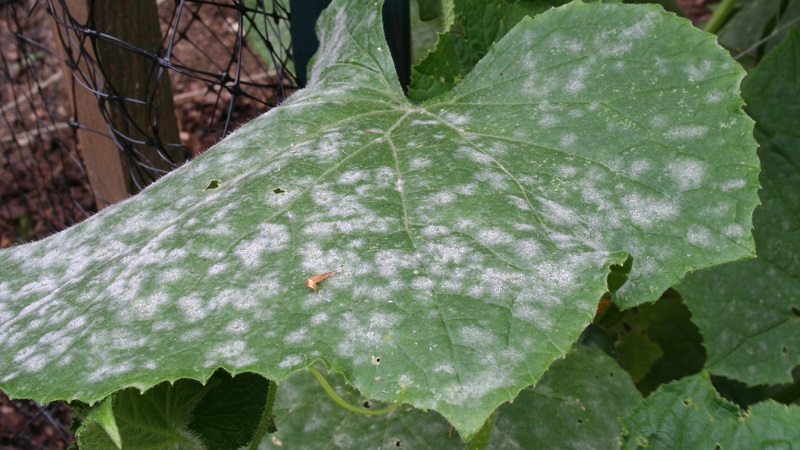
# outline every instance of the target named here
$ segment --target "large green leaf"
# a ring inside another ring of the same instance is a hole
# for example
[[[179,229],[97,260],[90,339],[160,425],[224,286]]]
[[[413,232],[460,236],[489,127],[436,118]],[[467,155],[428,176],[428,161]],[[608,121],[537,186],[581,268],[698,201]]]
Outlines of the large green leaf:
[[[791,372],[800,362],[800,228],[800,102],[785,99],[800,99],[798,63],[800,59],[800,32],[793,30],[785,42],[778,46],[752,71],[743,84],[743,94],[748,103],[747,110],[757,121],[755,133],[760,145],[759,153],[763,164],[761,200],[762,204],[754,213],[755,236],[758,252],[758,259],[728,265],[692,274],[678,288],[690,308],[703,336],[707,354],[706,368],[713,373],[740,380],[752,385],[793,382]]]
[[[800,429],[796,426],[800,418],[800,407],[783,405],[772,401],[766,401],[752,406],[747,413],[740,411],[738,407],[721,398],[712,386],[707,373],[685,378],[661,387],[641,403],[631,415],[620,422],[625,430],[623,448],[673,449],[678,448],[704,449],[765,448],[793,448],[800,438]]]
[[[758,167],[750,120],[742,111],[737,87],[744,73],[709,35],[657,7],[574,3],[521,22],[448,95],[417,106],[407,102],[397,81],[380,22],[380,4],[369,0],[334,1],[318,23],[321,45],[308,85],[281,106],[241,128],[210,151],[131,198],[58,235],[0,253],[0,386],[12,396],[95,401],[126,386],[142,388],[187,376],[204,381],[220,366],[235,374],[249,370],[277,382],[321,359],[370,399],[393,401],[405,384],[408,404],[442,413],[466,438],[473,435],[495,408],[541,377],[553,360],[564,355],[593,316],[611,266],[634,257],[630,277],[613,297],[622,307],[653,301],[688,271],[751,256],[750,217],[755,205]],[[313,292],[303,284],[307,276],[338,270]]]

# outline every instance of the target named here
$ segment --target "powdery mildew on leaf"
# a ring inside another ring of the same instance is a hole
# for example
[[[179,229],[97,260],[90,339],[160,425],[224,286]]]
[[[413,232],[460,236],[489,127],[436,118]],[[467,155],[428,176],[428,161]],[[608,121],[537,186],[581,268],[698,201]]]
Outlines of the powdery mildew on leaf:
[[[93,401],[125,386],[145,387],[182,377],[205,379],[220,365],[233,372],[253,371],[278,381],[320,358],[370,398],[393,401],[404,383],[410,405],[438,410],[468,438],[494,409],[536,381],[555,358],[563,356],[593,315],[610,267],[633,255],[633,272],[616,297],[625,306],[651,301],[689,270],[752,255],[748,233],[729,233],[730,226],[749,231],[755,196],[757,164],[749,119],[741,113],[737,86],[744,72],[707,35],[652,7],[573,4],[522,22],[449,95],[418,106],[406,102],[396,80],[375,5],[368,1],[337,1],[320,20],[321,52],[309,87],[235,133],[207,153],[132,198],[71,229],[40,242],[2,252],[0,271],[0,384],[11,395]],[[305,278],[333,271],[315,293],[305,286]],[[705,102],[708,91],[720,93],[716,105]],[[691,69],[707,63],[715,69],[707,73]]]

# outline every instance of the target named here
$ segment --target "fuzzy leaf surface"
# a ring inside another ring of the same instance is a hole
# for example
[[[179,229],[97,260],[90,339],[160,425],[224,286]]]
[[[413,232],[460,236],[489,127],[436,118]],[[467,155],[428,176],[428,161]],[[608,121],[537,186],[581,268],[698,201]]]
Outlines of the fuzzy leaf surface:
[[[124,387],[147,388],[165,380],[188,377],[204,381],[220,366],[234,374],[250,371],[279,382],[320,359],[370,399],[393,401],[405,384],[408,404],[440,412],[467,438],[476,432],[493,410],[539,379],[554,359],[564,355],[592,319],[611,267],[634,258],[629,277],[613,297],[622,307],[653,301],[688,271],[752,256],[751,215],[755,205],[758,167],[750,119],[744,115],[737,89],[744,72],[709,36],[656,6],[573,3],[522,21],[447,95],[416,106],[406,100],[397,80],[380,23],[380,4],[369,0],[335,1],[318,22],[321,46],[307,86],[282,105],[236,131],[210,151],[131,198],[60,234],[0,253],[0,387],[14,397],[96,401]],[[313,291],[304,284],[308,277],[335,271]]]
[[[800,364],[800,220],[800,110],[800,102],[785,99],[800,99],[800,31],[791,30],[785,41],[774,49],[750,74],[743,84],[743,95],[748,103],[747,111],[757,120],[755,135],[761,145],[759,152],[763,167],[760,196],[762,204],[754,213],[754,229],[758,258],[691,274],[678,288],[700,329],[707,352],[706,368],[712,373],[739,380],[751,385],[793,382],[792,369]]]

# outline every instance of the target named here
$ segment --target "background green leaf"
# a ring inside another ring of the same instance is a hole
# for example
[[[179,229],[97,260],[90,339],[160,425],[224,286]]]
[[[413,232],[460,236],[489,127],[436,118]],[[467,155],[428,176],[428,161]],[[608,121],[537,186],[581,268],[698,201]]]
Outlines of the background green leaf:
[[[784,42],[766,57],[747,77],[742,88],[748,111],[757,121],[755,135],[761,145],[759,152],[763,166],[761,199],[762,204],[754,213],[754,232],[758,253],[758,259],[728,265],[689,275],[678,288],[703,335],[707,355],[706,366],[710,372],[743,381],[750,385],[792,382],[791,370],[800,363],[800,233],[800,114],[800,102],[785,100],[800,98],[800,86],[797,81],[800,58],[800,32],[793,30]]]
[[[729,49],[736,55],[748,50],[747,55],[743,55],[751,66],[758,61],[776,45],[784,39],[789,29],[800,27],[800,0],[740,0],[736,2],[739,8],[725,26],[719,32],[719,43]]]
[[[266,398],[269,382],[256,374],[242,374],[234,378],[224,371],[217,371],[205,385],[193,380],[182,379],[172,384],[164,382],[142,393],[137,388],[129,388],[117,392],[105,400],[91,412],[76,433],[81,448],[96,450],[122,448],[127,449],[178,448],[193,449],[236,449],[249,443],[258,425]],[[121,448],[113,441],[107,423],[116,423]],[[92,420],[99,412],[103,412],[101,420]],[[109,409],[113,410],[113,420],[111,415]]]
[[[523,391],[513,403],[504,405],[499,410],[489,448],[571,448],[618,449],[620,428],[616,418],[626,416],[642,399],[627,373],[611,358],[599,350],[577,345],[574,352],[569,354],[565,359],[554,362],[535,388]]]
[[[629,417],[621,420],[625,433],[623,437],[623,448],[673,449],[678,448],[791,448],[800,438],[800,431],[796,426],[800,417],[800,407],[794,406],[788,407],[769,400],[755,405],[746,413],[718,396],[706,373],[691,376],[663,386],[642,402]]]
[[[533,16],[550,8],[550,2],[543,0],[465,0],[454,3],[454,23],[448,33],[440,34],[436,47],[421,61],[412,68],[412,76],[408,91],[409,98],[415,102],[420,102],[440,95],[450,90],[464,78],[489,50],[494,43],[498,41],[525,16]]]
[[[627,415],[641,399],[627,374],[610,358],[601,351],[578,345],[565,359],[556,361],[533,389],[524,389],[512,403],[503,405],[498,409],[487,448],[617,448],[620,429],[615,417]],[[266,448],[398,448],[463,449],[467,447],[456,432],[449,438],[449,424],[440,415],[404,406],[385,416],[365,416],[348,412],[331,401],[310,374],[298,372],[279,386],[275,410],[278,432],[266,440]],[[352,404],[360,405],[366,400],[336,376],[333,380],[337,391]],[[384,404],[372,404],[373,408],[383,408]]]
[[[705,352],[702,346],[702,338],[687,308],[675,292],[670,290],[656,302],[621,311],[613,305],[608,307],[597,322],[604,328],[614,342],[613,353],[619,362],[631,375],[640,391],[647,395],[660,385],[698,372],[702,369],[705,361]]]
[[[220,366],[234,374],[251,371],[278,382],[320,360],[371,399],[393,401],[405,384],[408,404],[439,412],[469,439],[493,411],[539,379],[554,360],[565,355],[594,315],[598,299],[606,293],[610,267],[633,258],[629,279],[612,295],[622,307],[653,301],[688,271],[751,256],[750,217],[756,202],[757,166],[751,121],[743,114],[737,88],[744,73],[710,36],[655,6],[574,3],[522,21],[446,96],[413,106],[402,94],[383,35],[379,5],[370,0],[336,1],[319,19],[320,48],[308,85],[280,106],[240,129],[211,150],[129,200],[109,208],[84,223],[42,241],[0,252],[0,385],[11,396],[95,401],[130,385],[141,389],[187,376],[204,382]],[[315,293],[303,285],[306,277],[337,270]],[[217,189],[205,189],[211,180],[219,180]]]

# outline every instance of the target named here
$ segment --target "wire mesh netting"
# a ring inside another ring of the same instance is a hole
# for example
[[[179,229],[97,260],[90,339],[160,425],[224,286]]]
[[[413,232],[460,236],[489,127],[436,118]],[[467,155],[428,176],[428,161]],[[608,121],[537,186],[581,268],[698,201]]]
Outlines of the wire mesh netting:
[[[87,218],[101,208],[139,190],[168,171],[205,150],[241,124],[275,106],[297,87],[292,61],[288,0],[231,0],[218,2],[201,0],[127,0],[113,3],[100,0],[0,0],[0,37],[2,68],[0,79],[0,248],[42,238]],[[66,448],[73,439],[69,432],[69,410],[62,404],[38,405],[31,401],[11,400],[0,392],[0,449]],[[111,190],[98,185],[115,170],[121,175]]]

